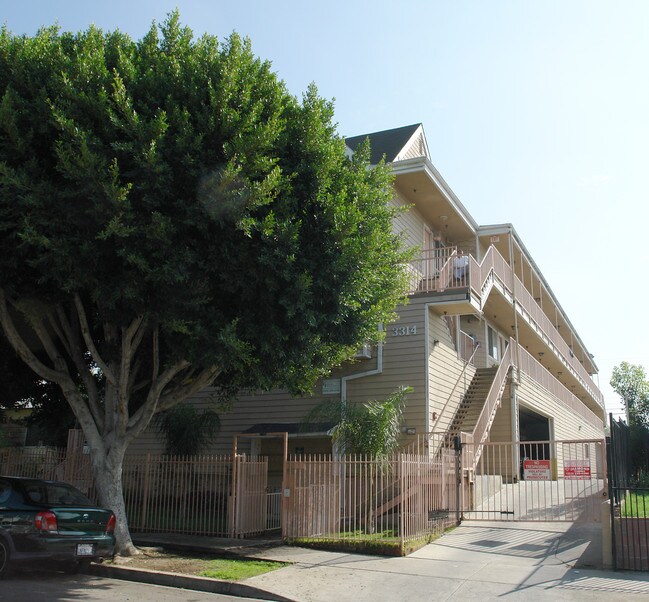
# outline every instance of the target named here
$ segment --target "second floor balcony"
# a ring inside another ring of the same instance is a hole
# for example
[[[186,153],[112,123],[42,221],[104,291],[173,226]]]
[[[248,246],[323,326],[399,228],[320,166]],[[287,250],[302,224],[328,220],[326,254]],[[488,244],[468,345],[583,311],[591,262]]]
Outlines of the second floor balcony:
[[[462,253],[455,245],[425,251],[409,265],[410,294],[424,294],[430,296],[431,303],[438,303],[446,314],[484,314],[489,309],[490,318],[497,313],[504,332],[510,334],[513,327],[513,309],[518,315],[520,343],[526,345],[529,341],[530,353],[535,350],[552,372],[565,380],[567,387],[577,393],[581,388],[585,402],[601,410],[604,406],[603,397],[588,371],[576,356],[572,346],[561,335],[552,320],[514,272],[509,264],[494,246],[490,247],[479,263],[472,255]],[[503,312],[502,308],[507,306],[512,308],[510,312]],[[592,399],[596,404],[588,403]]]

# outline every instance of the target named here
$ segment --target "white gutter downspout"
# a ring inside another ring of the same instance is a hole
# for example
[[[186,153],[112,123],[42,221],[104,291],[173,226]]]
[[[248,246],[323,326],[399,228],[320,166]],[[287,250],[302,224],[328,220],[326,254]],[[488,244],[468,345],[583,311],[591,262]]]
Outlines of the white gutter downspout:
[[[430,376],[429,371],[430,354],[429,341],[429,307],[433,303],[424,303],[424,310],[425,313],[424,317],[425,355],[425,364],[424,362],[425,370],[425,433],[429,434],[431,430],[430,403],[430,384],[429,380]]]
[[[512,430],[512,440],[517,442],[520,438],[520,430],[517,391],[517,386],[521,379],[520,343],[519,339],[516,280],[516,276],[514,266],[514,236],[513,229],[510,225],[509,234],[509,247],[510,265],[512,277],[512,289],[513,297],[512,301],[514,324],[514,333],[516,349],[510,356],[515,359],[516,367],[512,372],[510,397]],[[512,470],[513,476],[518,482],[520,467],[520,448],[518,444],[513,445]],[[524,255],[521,250],[521,257]]]
[[[341,404],[346,404],[347,400],[346,390],[347,392],[347,381],[370,376],[381,374],[383,370],[383,342],[379,341],[377,348],[377,367],[374,369],[345,376],[341,378]],[[383,325],[379,324],[378,328],[379,332],[383,332]]]

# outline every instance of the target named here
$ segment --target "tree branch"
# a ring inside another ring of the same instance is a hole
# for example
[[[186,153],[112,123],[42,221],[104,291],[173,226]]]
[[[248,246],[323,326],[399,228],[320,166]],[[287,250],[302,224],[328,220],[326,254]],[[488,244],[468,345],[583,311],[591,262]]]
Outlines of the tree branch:
[[[38,359],[25,342],[18,332],[10,315],[4,290],[0,287],[0,323],[2,324],[3,330],[9,342],[20,357],[26,363],[40,376],[45,379],[61,384],[68,375],[63,372],[50,368]]]
[[[7,301],[4,290],[0,287],[0,323],[9,342],[21,358],[37,374],[43,378],[58,384],[85,432],[88,437],[92,437],[96,445],[101,445],[101,437],[92,415],[80,394],[76,385],[67,371],[67,366],[63,366],[64,370],[55,370],[48,367],[35,356],[18,332],[8,310]]]
[[[152,381],[146,401],[133,415],[128,421],[127,432],[130,441],[144,430],[158,409],[158,403],[163,390],[179,373],[190,365],[186,360],[181,360],[163,372],[156,380]]]
[[[60,306],[56,306],[58,319],[61,327],[59,337],[66,337],[68,352],[73,361],[86,388],[88,399],[88,405],[99,430],[103,432],[104,418],[99,402],[99,394],[95,377],[93,376],[81,350],[81,341],[79,335],[78,330],[73,327],[66,314]],[[53,315],[49,319],[53,327],[55,327]]]
[[[149,321],[142,316],[138,316],[130,325],[126,333],[129,339],[129,343],[132,348],[132,353],[136,353],[141,343],[149,325]]]
[[[181,401],[200,391],[207,386],[212,383],[221,370],[216,365],[204,370],[188,383],[183,384],[171,390],[161,397],[159,404],[159,411],[164,411],[169,409]]]
[[[103,373],[105,378],[115,386],[117,386],[117,381],[113,372],[103,360],[98,351],[92,338],[85,311],[83,304],[78,294],[75,294],[74,299],[79,319],[80,327],[84,340],[93,358]]]
[[[157,324],[153,330],[152,339],[152,384],[157,379],[159,371],[159,328]]]

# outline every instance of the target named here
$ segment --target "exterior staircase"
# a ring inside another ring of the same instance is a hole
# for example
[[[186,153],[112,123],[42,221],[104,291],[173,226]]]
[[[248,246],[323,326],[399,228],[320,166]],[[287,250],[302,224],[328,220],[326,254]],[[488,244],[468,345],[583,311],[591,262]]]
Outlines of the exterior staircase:
[[[473,433],[484,406],[486,400],[495,378],[498,367],[484,368],[477,369],[475,374],[456,413],[450,428],[450,433],[451,437],[456,436],[463,432]]]

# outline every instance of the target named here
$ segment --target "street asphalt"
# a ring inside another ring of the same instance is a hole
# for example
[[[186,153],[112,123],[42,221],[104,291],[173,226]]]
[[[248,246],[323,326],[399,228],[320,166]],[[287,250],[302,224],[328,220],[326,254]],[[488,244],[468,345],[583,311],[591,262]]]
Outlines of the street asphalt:
[[[515,600],[588,600],[592,602],[649,598],[649,573],[615,572],[600,569],[601,563],[601,531],[598,524],[487,522],[465,523],[406,558],[392,558],[313,550],[287,546],[268,547],[271,541],[252,542],[171,536],[149,535],[140,543],[167,545],[173,540],[174,547],[191,546],[193,540],[197,549],[219,551],[293,563],[288,567],[245,580],[234,587],[230,584],[215,587],[214,580],[192,578],[191,589],[201,589],[201,581],[212,582],[208,591],[268,600],[310,602],[452,600],[495,600],[503,598]],[[174,585],[173,579],[167,577],[168,582],[158,582],[156,575],[145,570],[147,582]],[[121,578],[140,580],[137,574],[126,575],[122,571]],[[187,587],[187,583],[176,579],[176,586]]]

